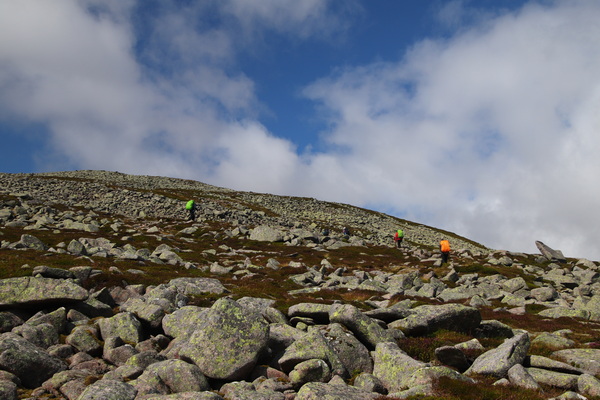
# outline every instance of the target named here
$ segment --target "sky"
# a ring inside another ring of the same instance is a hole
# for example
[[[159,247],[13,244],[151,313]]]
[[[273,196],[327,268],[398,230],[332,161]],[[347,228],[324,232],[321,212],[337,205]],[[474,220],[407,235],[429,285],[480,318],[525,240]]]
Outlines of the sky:
[[[239,190],[308,197],[351,204],[451,231],[496,249],[537,253],[536,239],[572,257],[600,260],[600,213],[598,209],[600,161],[600,26],[600,2],[583,0],[342,0],[0,0],[0,172],[18,173],[92,169],[185,178]]]

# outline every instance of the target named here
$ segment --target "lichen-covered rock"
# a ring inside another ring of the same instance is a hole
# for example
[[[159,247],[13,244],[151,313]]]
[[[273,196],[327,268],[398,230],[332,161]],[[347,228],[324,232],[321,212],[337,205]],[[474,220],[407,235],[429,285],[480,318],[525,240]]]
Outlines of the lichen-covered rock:
[[[577,391],[585,396],[592,397],[600,397],[600,380],[593,376],[589,374],[583,374],[578,377],[577,384]]]
[[[180,358],[188,360],[197,365],[206,376],[212,378],[230,380],[242,379],[248,375],[255,366],[259,356],[265,350],[268,343],[268,325],[261,315],[253,313],[239,305],[231,299],[221,298],[214,303],[210,310],[200,322],[187,343],[180,349]]]
[[[508,370],[513,366],[517,364],[522,364],[526,356],[530,346],[530,341],[528,333],[520,333],[512,338],[505,340],[505,342],[496,348],[488,351],[477,358],[466,372],[467,375],[474,374],[490,375],[500,378],[506,377]]]
[[[228,291],[219,280],[212,278],[199,278],[186,277],[173,279],[166,285],[176,288],[178,293],[188,296],[211,294],[220,294],[227,293]]]
[[[425,305],[412,309],[413,313],[405,319],[399,320],[389,324],[390,328],[394,328],[402,330],[408,336],[420,336],[429,334],[441,329],[468,333],[474,331],[479,325],[481,321],[481,315],[479,309],[458,304],[445,304],[443,305]]]
[[[296,395],[295,400],[364,400],[373,399],[379,396],[378,394],[365,391],[355,387],[344,385],[335,385],[326,383],[314,382],[303,385]]]
[[[250,231],[250,240],[262,241],[275,242],[279,242],[283,241],[284,237],[283,233],[278,229],[270,226],[262,225],[256,227]]]
[[[469,368],[470,364],[464,352],[460,349],[453,346],[443,346],[435,349],[435,355],[438,360],[443,364],[457,369],[458,371],[463,372]]]
[[[43,304],[45,306],[56,303],[66,304],[84,300],[88,297],[88,292],[80,286],[68,280],[60,280],[47,278],[25,277],[19,277],[15,278],[9,278],[0,280],[0,307],[13,306],[30,306]]]
[[[552,353],[552,357],[556,358],[581,369],[592,375],[596,376],[600,375],[600,349],[588,349],[579,348],[575,349],[569,349],[559,350]]]
[[[372,373],[373,367],[373,363],[368,350],[366,346],[361,343],[355,336],[340,324],[334,323],[329,325],[322,330],[322,334],[326,338],[346,370],[350,376],[354,376],[360,373]]]
[[[520,364],[516,364],[508,370],[507,376],[511,384],[520,387],[528,389],[539,390],[540,386],[524,367]]]
[[[207,379],[201,371],[196,365],[190,364],[181,360],[167,360],[162,362],[154,363],[147,367],[144,373],[139,379],[142,379],[145,374],[154,374],[160,378],[166,385],[169,389],[171,393],[177,393],[189,391],[209,391],[210,387]]]
[[[332,306],[328,304],[314,303],[299,303],[289,307],[288,312],[288,318],[299,317],[308,317],[312,319],[316,322],[325,324],[329,322],[329,313]]]
[[[286,348],[284,353],[278,361],[280,366],[284,372],[288,372],[295,368],[296,364],[312,359],[320,359],[328,362],[333,373],[337,375],[348,376],[346,371],[341,361],[337,355],[334,349],[326,339],[317,327],[309,327],[308,332],[293,342]]]
[[[136,389],[132,386],[126,383],[119,381],[106,379],[102,379],[88,386],[77,400],[134,400],[137,393]]]
[[[377,377],[384,385],[389,392],[397,392],[406,389],[408,381],[412,374],[419,369],[427,366],[427,364],[414,359],[401,350],[396,343],[389,342],[378,344],[375,350],[372,354],[374,363],[373,375]]]
[[[166,316],[162,320],[162,326],[165,334],[174,338],[177,338],[183,335],[184,336],[189,337],[204,318],[209,309],[195,306],[185,306]]]
[[[140,398],[140,400],[223,400],[223,398],[217,394],[212,392],[208,392],[183,392],[175,394],[165,395],[147,395]]]
[[[95,326],[79,326],[74,328],[70,334],[66,337],[65,342],[73,347],[78,351],[87,353],[93,355],[97,355],[102,353],[103,346],[101,341],[98,338],[98,331]]]
[[[143,332],[140,321],[132,314],[127,312],[122,312],[110,318],[102,319],[98,321],[102,338],[105,340],[112,337],[120,337],[124,342],[136,344],[142,340]]]
[[[18,400],[17,386],[16,384],[10,381],[6,380],[0,380],[0,399],[7,400]]]
[[[531,375],[536,382],[542,384],[566,390],[576,390],[579,375],[570,374],[557,372],[543,369],[535,368],[527,368],[527,372]]]
[[[308,382],[327,382],[331,377],[331,372],[326,362],[320,359],[312,359],[298,363],[289,374],[289,377],[292,384],[299,387]]]
[[[55,327],[48,323],[42,323],[37,325],[33,325],[26,323],[13,329],[12,332],[17,334],[23,337],[30,342],[42,348],[46,349],[53,345],[58,344],[59,340],[59,335]]]
[[[332,323],[339,323],[345,326],[354,333],[357,338],[370,349],[374,349],[378,343],[394,342],[395,338],[392,332],[383,328],[373,319],[365,315],[357,308],[349,304],[341,305],[332,305],[329,314],[329,318]]]
[[[63,361],[50,355],[42,349],[29,342],[23,338],[13,333],[5,333],[0,336],[0,369],[10,372],[17,376],[25,387],[30,388],[36,388],[57,372],[64,370],[67,366]]]

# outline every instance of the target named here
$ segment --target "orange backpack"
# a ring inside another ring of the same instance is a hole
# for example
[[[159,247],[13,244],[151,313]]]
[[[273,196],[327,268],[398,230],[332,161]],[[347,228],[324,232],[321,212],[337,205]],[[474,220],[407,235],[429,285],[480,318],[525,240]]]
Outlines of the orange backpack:
[[[449,252],[450,250],[450,244],[448,240],[442,240],[440,243],[440,247],[442,252]]]

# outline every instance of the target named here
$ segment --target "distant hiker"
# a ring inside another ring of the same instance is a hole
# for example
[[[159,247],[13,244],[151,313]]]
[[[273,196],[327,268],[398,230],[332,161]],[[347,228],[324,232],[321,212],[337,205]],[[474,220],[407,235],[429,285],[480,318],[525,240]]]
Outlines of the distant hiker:
[[[329,236],[330,232],[328,228],[324,228],[322,232],[322,236]]]
[[[346,236],[350,236],[350,230],[346,227],[344,227],[343,230],[343,235]]]
[[[403,230],[399,229],[394,233],[394,240],[396,243],[397,248],[400,248],[401,246],[402,241],[404,237],[404,233]]]
[[[442,265],[448,262],[449,255],[450,251],[450,244],[448,240],[444,239],[443,238],[440,242],[440,249],[442,257]]]
[[[186,204],[186,210],[188,210],[189,214],[188,221],[194,221],[195,219],[195,214],[196,208],[195,201],[193,200],[189,200]]]

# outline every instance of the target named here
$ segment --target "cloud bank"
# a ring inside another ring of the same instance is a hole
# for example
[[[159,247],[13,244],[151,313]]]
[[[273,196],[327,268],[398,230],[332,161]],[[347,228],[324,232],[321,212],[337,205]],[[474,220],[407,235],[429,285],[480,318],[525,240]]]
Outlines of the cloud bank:
[[[596,180],[600,162],[594,153],[600,146],[600,42],[600,4],[586,1],[530,3],[516,11],[479,14],[456,3],[440,11],[439,19],[452,30],[447,36],[416,41],[401,59],[339,67],[330,75],[306,84],[302,94],[312,103],[327,127],[321,133],[321,151],[300,151],[292,138],[268,130],[260,121],[269,105],[261,103],[255,83],[244,71],[239,55],[266,47],[265,36],[276,35],[290,41],[331,40],[344,36],[361,7],[357,2],[337,10],[332,1],[295,1],[283,8],[278,1],[231,0],[198,2],[175,8],[159,2],[73,0],[0,2],[0,118],[44,124],[47,128],[39,169],[88,168],[190,178],[238,189],[314,197],[369,207],[453,231],[495,248],[535,252],[535,239],[562,250],[568,255],[599,259],[600,216],[593,208],[600,193]]]

